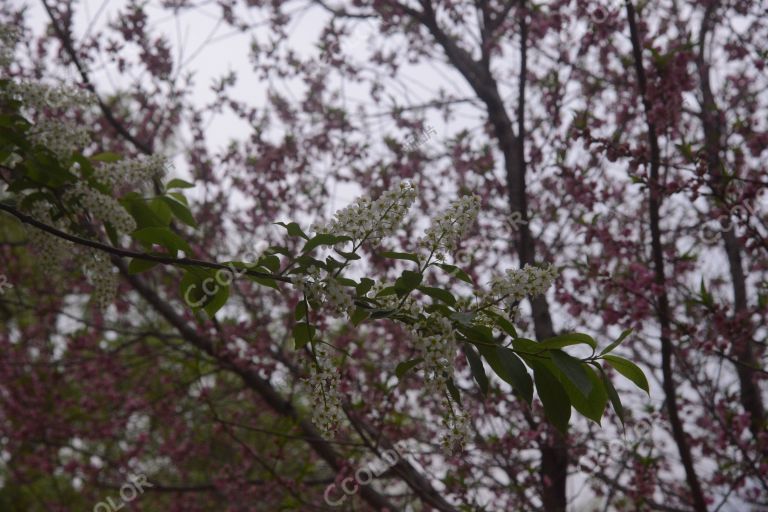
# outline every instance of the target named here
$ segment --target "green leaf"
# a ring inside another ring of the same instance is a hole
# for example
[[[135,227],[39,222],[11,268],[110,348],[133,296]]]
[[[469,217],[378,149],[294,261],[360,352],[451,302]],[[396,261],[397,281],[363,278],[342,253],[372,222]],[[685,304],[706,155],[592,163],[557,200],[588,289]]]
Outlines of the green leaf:
[[[398,296],[402,297],[418,287],[421,282],[423,277],[421,273],[413,271],[405,270],[397,280],[395,281],[394,286],[397,292]]]
[[[188,254],[192,254],[192,250],[186,241],[168,228],[160,227],[146,227],[135,231],[130,235],[135,239],[144,245],[147,249],[151,249],[154,244],[162,246],[169,250],[174,256],[178,251],[182,251]]]
[[[468,326],[462,325],[457,326],[457,330],[461,333],[471,342],[478,345],[484,344],[491,345],[495,344],[491,328],[487,326],[473,324]]]
[[[462,349],[469,364],[471,372],[483,395],[487,395],[489,386],[489,382],[482,361],[480,357],[472,345],[464,343]]]
[[[608,399],[606,391],[602,382],[593,369],[587,366],[585,369],[585,374],[589,380],[591,385],[591,390],[588,396],[584,396],[568,378],[561,378],[561,383],[566,391],[570,401],[574,408],[584,416],[600,424]]]
[[[165,185],[166,190],[175,188],[179,188],[183,189],[188,188],[194,188],[195,185],[186,181],[181,179],[175,178],[169,182]]]
[[[306,317],[308,312],[306,302],[303,300],[301,300],[295,305],[294,318],[296,321],[300,321]]]
[[[584,397],[588,397],[592,389],[592,383],[587,374],[585,365],[579,360],[569,355],[561,350],[556,349],[550,351],[552,361],[554,365],[576,388]]]
[[[602,381],[605,388],[605,390],[614,410],[623,426],[624,423],[624,412],[620,397],[617,392],[611,381],[601,367],[597,366],[600,372]]]
[[[92,161],[112,163],[122,160],[122,156],[111,152],[101,152],[89,157]]]
[[[521,360],[512,350],[502,347],[490,347],[486,345],[478,345],[478,349],[494,371],[500,378],[509,384],[530,404],[532,400],[533,392],[533,384],[530,376],[525,366]]]
[[[627,359],[613,355],[607,354],[602,357],[610,366],[630,380],[649,395],[649,384],[642,370],[636,365]]]
[[[129,212],[136,222],[138,228],[153,227],[166,227],[168,224],[168,219],[164,219],[149,207],[148,201],[136,193],[132,192],[127,194],[119,200],[122,206]]]
[[[279,288],[276,281],[270,278],[259,277],[250,275],[246,275],[248,279],[259,284],[260,285],[272,288],[277,290]]]
[[[456,300],[454,296],[448,291],[440,288],[424,286],[419,286],[418,290],[428,296],[441,301],[452,306],[456,304]]]
[[[306,346],[311,340],[315,333],[315,328],[307,323],[305,322],[299,322],[294,325],[293,332],[295,347],[296,351]]]
[[[158,265],[158,262],[151,261],[140,259],[134,258],[129,262],[128,269],[129,274],[138,274],[142,272],[146,271]]]
[[[212,299],[208,292],[215,293],[217,285],[213,277],[213,273],[207,270],[196,267],[184,267],[186,270],[180,282],[180,294],[185,303],[194,310],[201,308]]]
[[[596,349],[597,343],[591,336],[583,333],[567,333],[546,339],[539,343],[540,348],[549,349],[557,349],[572,345],[583,344],[589,345],[593,350]]]
[[[630,328],[623,331],[620,336],[603,350],[601,351],[599,355],[602,356],[605,354],[609,353],[622,343],[624,339],[632,333],[632,329]]]
[[[350,321],[356,326],[360,325],[364,321],[370,316],[370,313],[365,309],[357,307],[351,316]]]
[[[377,293],[375,297],[383,297],[387,296],[394,295],[397,293],[397,289],[393,286],[388,286],[383,288]]]
[[[170,208],[174,216],[186,224],[192,227],[197,227],[196,222],[190,210],[186,205],[171,197],[167,196],[163,196],[159,198]]]
[[[402,379],[403,376],[409,371],[414,368],[424,360],[421,358],[413,359],[399,363],[396,368],[395,373],[398,379]]]
[[[169,225],[173,216],[172,212],[169,206],[159,197],[154,197],[146,200],[148,208],[154,212],[157,217],[161,219],[162,225],[164,227]]]
[[[283,227],[287,230],[289,236],[296,237],[300,237],[306,239],[304,240],[309,240],[309,238],[303,231],[297,223],[291,222],[287,224],[283,222],[277,222],[273,224],[279,225]]]
[[[452,378],[448,378],[446,381],[446,386],[449,393],[453,400],[461,406],[461,395]]]
[[[403,252],[386,251],[380,253],[380,256],[391,259],[409,260],[419,264],[419,260],[417,255]]]
[[[360,260],[361,256],[353,252],[349,252],[340,250],[338,249],[334,249],[337,253],[344,257],[346,260],[353,261]]]
[[[535,362],[534,367],[534,379],[539,397],[544,407],[545,415],[551,424],[557,428],[561,433],[566,434],[569,420],[571,415],[571,404],[566,391],[555,375],[543,364]]]
[[[221,285],[217,284],[217,289],[215,293],[205,305],[203,308],[210,318],[214,318],[217,311],[226,304],[229,296],[229,286]]]
[[[280,268],[280,260],[278,256],[274,255],[264,255],[259,258],[258,265],[263,267],[267,269],[272,272],[278,272]]]
[[[375,283],[375,281],[371,279],[365,277],[360,279],[360,283],[356,287],[356,291],[357,295],[362,297],[368,293],[371,289]]]
[[[517,332],[513,324],[506,318],[504,316],[497,313],[489,310],[485,310],[484,313],[494,319],[497,326],[505,333],[513,338],[517,338],[518,336]]]
[[[394,314],[399,310],[395,309],[377,309],[370,312],[370,318],[377,319],[386,318]]]
[[[517,338],[512,340],[512,345],[515,351],[521,354],[526,354],[537,355],[541,356],[548,357],[548,356],[542,348],[540,344],[535,341],[529,339],[523,338]]]
[[[313,237],[307,241],[302,250],[302,253],[307,253],[311,251],[315,248],[322,245],[333,245],[337,243],[337,237],[333,235],[329,234],[318,234]]]
[[[471,278],[468,274],[458,267],[453,265],[447,264],[437,264],[436,266],[440,268],[449,274],[457,278],[470,284],[472,284]]]

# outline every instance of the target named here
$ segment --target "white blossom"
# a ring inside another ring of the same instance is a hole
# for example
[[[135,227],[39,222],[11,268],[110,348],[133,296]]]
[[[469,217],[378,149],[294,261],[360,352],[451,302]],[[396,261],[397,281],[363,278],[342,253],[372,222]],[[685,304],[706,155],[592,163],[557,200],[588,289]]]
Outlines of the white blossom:
[[[54,86],[36,82],[24,81],[20,82],[10,82],[3,92],[4,98],[11,98],[19,100],[25,108],[31,108],[38,111],[48,108],[65,109],[93,105],[96,101],[95,97],[89,90],[63,85]]]
[[[86,147],[91,141],[88,130],[84,125],[77,124],[73,121],[62,121],[46,119],[41,121],[30,129],[29,135],[32,142],[41,146],[48,148],[59,160],[64,161],[70,158],[73,151]]]
[[[333,220],[328,226],[318,225],[313,227],[314,232],[325,232],[350,237],[356,241],[367,240],[376,243],[384,237],[392,234],[398,228],[417,196],[416,187],[409,182],[400,182],[385,192],[378,198],[372,201],[367,198],[360,197],[352,204],[343,209],[336,212]]]
[[[467,195],[452,203],[447,210],[434,219],[432,224],[426,231],[424,237],[419,240],[420,245],[436,255],[438,259],[443,259],[442,251],[454,252],[459,241],[465,237],[478,215],[480,204],[480,198],[476,195]]]
[[[463,450],[471,434],[471,429],[470,416],[468,412],[459,410],[453,410],[449,401],[445,399],[444,406],[450,407],[449,414],[443,416],[443,424],[446,429],[446,431],[441,438],[441,443],[446,453],[451,454]]]
[[[340,284],[339,281],[331,276],[329,276],[325,281],[324,295],[329,305],[337,312],[349,312],[354,306],[353,298],[352,297],[345,287]]]
[[[339,375],[328,354],[325,346],[317,344],[314,349],[316,364],[311,367],[308,382],[310,389],[311,402],[313,422],[325,437],[334,437],[337,432],[343,417],[342,401],[339,391]]]
[[[0,68],[9,65],[13,59],[13,50],[15,42],[17,38],[16,30],[11,25],[5,24],[0,24]]]
[[[93,218],[111,224],[119,233],[130,233],[136,229],[136,224],[133,218],[115,198],[104,194],[87,186],[84,182],[78,181],[74,187],[66,191],[63,198],[67,201],[79,201],[85,211],[89,213]]]
[[[74,250],[74,244],[68,241],[34,227],[28,226],[27,230],[32,247],[38,255],[40,261],[45,271],[54,271],[60,268],[63,258]],[[65,226],[61,220],[54,222],[50,214],[49,206],[41,201],[36,201],[26,209],[27,213],[36,220],[61,230],[65,230]]]
[[[442,394],[446,391],[447,382],[453,374],[453,362],[456,352],[456,343],[451,321],[444,317],[436,315],[416,323],[415,345],[423,359],[422,365],[424,372],[427,392],[438,394]]]
[[[104,163],[96,171],[95,176],[98,181],[106,185],[113,187],[123,185],[136,185],[150,181],[156,177],[161,177],[164,173],[167,166],[167,160],[160,155],[142,156],[134,158],[127,158],[114,162]]]
[[[102,252],[94,250],[87,250],[85,254],[85,260],[84,267],[87,279],[93,287],[92,298],[98,305],[101,309],[105,309],[114,301],[118,285],[118,279],[108,255]]]
[[[554,266],[550,265],[543,267],[538,267],[527,265],[522,269],[510,269],[506,271],[505,275],[495,277],[492,282],[491,287],[491,295],[499,299],[504,298],[511,304],[518,302],[526,296],[534,296],[542,294],[551,286],[557,276],[557,270]]]

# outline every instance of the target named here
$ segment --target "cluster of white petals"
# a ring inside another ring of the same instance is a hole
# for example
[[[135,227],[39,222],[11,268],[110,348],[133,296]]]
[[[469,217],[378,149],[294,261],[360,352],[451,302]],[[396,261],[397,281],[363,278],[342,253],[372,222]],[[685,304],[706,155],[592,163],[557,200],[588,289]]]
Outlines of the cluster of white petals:
[[[96,102],[96,98],[89,90],[61,85],[56,86],[33,82],[25,81],[21,82],[11,82],[3,92],[5,98],[19,100],[25,108],[30,108],[40,111],[47,108],[54,109],[67,109],[92,105]]]
[[[471,434],[470,416],[468,412],[456,409],[451,411],[449,415],[444,415],[443,420],[443,424],[446,430],[441,439],[441,444],[444,450],[447,454],[451,454],[463,450]],[[444,406],[451,407],[450,402],[444,399]]]
[[[450,320],[442,316],[437,315],[416,323],[415,345],[423,359],[423,367],[427,392],[440,395],[445,393],[448,379],[453,375],[453,363],[456,353],[456,345],[454,333]]]
[[[5,24],[0,24],[0,68],[9,65],[13,59],[13,48],[17,35],[15,30],[11,25]]]
[[[98,305],[102,309],[106,309],[114,300],[118,284],[118,277],[108,255],[102,252],[94,250],[87,250],[85,254],[85,260],[84,267],[87,279],[93,287],[92,298]]]
[[[311,302],[328,305],[332,311],[339,313],[350,313],[354,306],[354,300],[352,295],[334,276],[330,275],[322,276],[320,271],[317,267],[311,266],[306,269],[306,275],[298,275],[294,277],[293,283],[297,290],[305,295],[306,298]]]
[[[350,312],[354,306],[353,298],[349,291],[336,279],[329,276],[325,281],[325,289],[324,287],[325,296],[329,305],[336,311],[341,312]]]
[[[374,243],[391,234],[399,227],[408,211],[416,198],[417,192],[415,186],[408,182],[400,182],[385,192],[375,200],[362,197],[357,199],[354,203],[336,212],[333,220],[326,226],[320,225],[312,227],[316,233],[330,233],[341,236],[348,236],[356,241],[368,240]]]
[[[505,298],[511,304],[518,302],[526,296],[534,296],[542,294],[551,286],[557,276],[557,269],[551,265],[540,267],[526,265],[523,269],[508,269],[503,276],[498,276],[493,279],[491,286],[491,295],[500,298]]]
[[[74,244],[68,241],[31,226],[26,227],[29,238],[31,244],[38,256],[43,268],[52,271],[59,268],[64,258],[74,250]],[[43,201],[37,201],[26,209],[26,213],[37,220],[60,230],[65,230],[66,227],[63,221],[54,221],[51,216],[49,207]]]
[[[104,163],[97,170],[95,176],[98,181],[112,187],[123,185],[137,185],[142,183],[149,182],[154,178],[163,176],[168,164],[166,159],[159,155],[144,156],[142,155],[135,158],[127,158],[114,162]]]
[[[72,121],[43,120],[37,123],[30,131],[30,140],[39,145],[48,148],[58,159],[63,161],[71,157],[73,151],[86,147],[91,141],[89,133],[87,128]]]
[[[344,416],[339,388],[339,375],[328,354],[326,347],[320,344],[315,344],[314,349],[316,364],[311,367],[308,383],[310,387],[311,402],[313,422],[325,437],[334,437]]]
[[[452,252],[456,250],[458,242],[465,237],[469,230],[476,220],[480,206],[480,198],[476,195],[467,195],[452,203],[447,210],[434,219],[432,224],[426,231],[424,237],[419,240],[419,245],[436,254],[438,259],[442,259],[442,251]]]
[[[100,220],[111,225],[118,233],[130,233],[136,229],[136,224],[133,218],[125,209],[114,197],[106,195],[90,187],[80,180],[76,185],[65,192],[64,197],[65,201],[79,201],[85,211],[89,213],[93,218]]]

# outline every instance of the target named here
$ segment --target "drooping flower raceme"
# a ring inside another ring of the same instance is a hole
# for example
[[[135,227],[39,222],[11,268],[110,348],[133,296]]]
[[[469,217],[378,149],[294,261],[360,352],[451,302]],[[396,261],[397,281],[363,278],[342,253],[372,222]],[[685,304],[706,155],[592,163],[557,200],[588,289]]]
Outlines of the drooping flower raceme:
[[[442,259],[441,251],[454,252],[460,239],[464,238],[476,219],[479,211],[480,199],[478,195],[467,195],[452,203],[447,210],[435,218],[432,224],[426,231],[424,237],[419,240],[419,244],[432,253],[436,254],[438,259]]]
[[[339,429],[340,423],[344,415],[339,390],[339,375],[330,358],[324,345],[315,343],[314,350],[316,364],[311,366],[308,382],[310,388],[313,423],[327,437],[333,437]]]
[[[306,275],[295,275],[293,283],[297,290],[303,294],[310,302],[329,305],[332,310],[341,313],[349,313],[354,306],[353,297],[335,277],[331,275],[321,276],[321,272],[317,267],[311,266],[306,269]]]
[[[415,345],[423,359],[423,367],[425,376],[426,388],[430,393],[442,394],[446,388],[447,382],[453,371],[453,361],[456,351],[456,346],[454,332],[450,320],[442,316],[433,316],[416,324]]]
[[[123,185],[137,185],[151,181],[154,177],[162,177],[165,171],[167,164],[166,158],[158,155],[145,156],[141,155],[135,158],[123,159],[118,161],[103,164],[96,172],[96,179],[100,182],[113,187]]]
[[[93,288],[92,298],[98,305],[102,309],[106,309],[114,300],[118,285],[118,278],[113,266],[108,256],[104,253],[96,250],[88,249],[85,253],[85,262],[83,266],[87,277]]]
[[[89,187],[84,182],[80,181],[64,194],[64,199],[69,202],[78,200],[85,210],[94,218],[110,224],[117,231],[121,233],[129,233],[136,229],[136,224],[134,220],[121,204],[114,197],[109,196]]]
[[[33,127],[30,132],[30,139],[35,143],[41,146],[48,148],[59,160],[64,161],[69,158],[75,148],[82,148],[88,145],[91,141],[89,133],[86,127],[78,125],[71,121],[61,121],[47,120],[40,122]]]
[[[445,432],[441,438],[441,444],[446,453],[450,454],[463,449],[470,437],[471,419],[469,413],[454,407],[448,399],[443,399],[443,406],[449,413],[443,415],[442,423],[445,428]]]
[[[500,299],[504,299],[510,304],[516,303],[526,296],[534,296],[542,294],[551,286],[557,276],[557,269],[551,265],[540,267],[527,265],[520,269],[508,269],[503,276],[498,276],[493,279],[491,286],[491,296]]]
[[[399,227],[417,195],[415,186],[408,182],[400,182],[385,192],[375,200],[362,197],[357,199],[354,203],[336,212],[334,218],[329,225],[313,227],[316,232],[332,233],[335,235],[348,236],[357,242],[363,240],[370,241],[374,243],[391,234]]]
[[[74,243],[63,239],[41,230],[25,225],[32,247],[34,247],[42,264],[45,269],[51,270],[59,268],[63,258],[74,250]],[[65,230],[65,225],[62,220],[54,221],[51,216],[49,207],[43,201],[36,201],[26,208],[26,213],[43,223],[61,230]]]

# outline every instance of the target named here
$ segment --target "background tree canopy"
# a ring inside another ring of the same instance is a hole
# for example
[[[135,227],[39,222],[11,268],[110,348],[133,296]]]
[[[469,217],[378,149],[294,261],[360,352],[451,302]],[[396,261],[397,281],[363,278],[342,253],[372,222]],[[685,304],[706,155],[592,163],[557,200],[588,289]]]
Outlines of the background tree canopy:
[[[765,346],[768,339],[768,176],[768,4],[764,1],[499,1],[130,1],[10,0],[0,10],[0,511],[119,510],[171,511],[330,510],[553,511],[610,510],[768,510]]]

